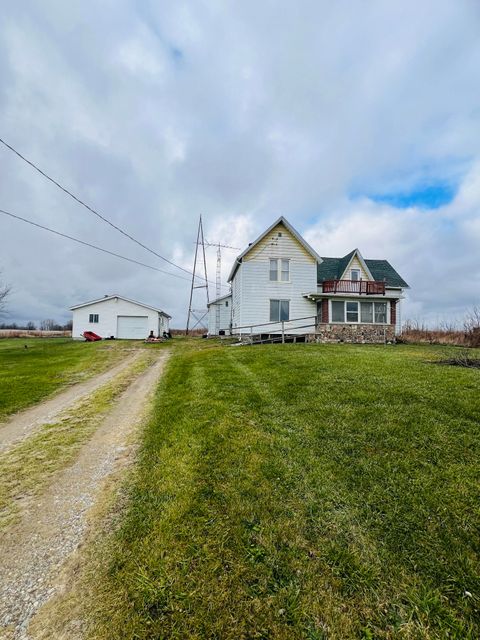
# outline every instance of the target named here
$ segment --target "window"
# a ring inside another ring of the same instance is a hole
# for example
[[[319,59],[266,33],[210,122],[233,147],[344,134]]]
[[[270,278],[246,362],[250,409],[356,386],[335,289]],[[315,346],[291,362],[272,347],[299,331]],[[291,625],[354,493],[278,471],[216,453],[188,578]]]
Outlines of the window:
[[[373,323],[373,303],[371,302],[361,302],[361,322],[364,323]]]
[[[226,307],[230,306],[229,305],[228,301],[226,301],[225,304]]]
[[[356,281],[360,280],[360,269],[351,269],[351,279],[352,281]]]
[[[269,277],[270,281],[275,281],[290,282],[290,277],[289,266],[290,260],[288,259],[269,259]]]
[[[370,323],[387,324],[387,302],[376,302],[340,301],[331,301],[332,322],[341,323],[347,322],[350,323]]]
[[[347,322],[358,322],[358,302],[347,302],[346,305],[346,310]]]
[[[332,304],[332,322],[338,322],[342,323],[345,322],[345,316],[344,312],[345,308],[345,303],[342,301],[332,301],[331,306]]]
[[[276,259],[270,259],[270,281],[277,281],[278,279],[278,260]]]
[[[270,321],[289,321],[289,300],[276,300],[272,299],[270,302]]]
[[[384,302],[376,302],[375,305],[375,323],[386,323],[387,321],[387,304]]]
[[[89,317],[89,323],[98,323],[99,321],[99,315],[97,314],[90,314]]]

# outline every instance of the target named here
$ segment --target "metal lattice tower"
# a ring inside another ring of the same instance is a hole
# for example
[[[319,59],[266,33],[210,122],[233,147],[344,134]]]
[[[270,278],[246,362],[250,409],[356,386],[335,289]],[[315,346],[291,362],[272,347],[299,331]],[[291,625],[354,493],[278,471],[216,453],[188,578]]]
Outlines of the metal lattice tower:
[[[221,294],[221,247],[220,242],[217,246],[217,253],[216,276],[216,297],[217,301]],[[215,312],[215,333],[218,335],[220,328],[220,306],[217,302]]]
[[[203,326],[202,323],[208,312],[209,295],[207,273],[207,268],[205,252],[205,242],[203,230],[202,216],[200,214],[195,250],[195,254],[193,270],[186,330],[186,335],[191,330],[199,326]],[[192,305],[194,293],[194,289],[205,289],[206,293],[206,300],[207,306],[196,310]],[[204,276],[198,276],[197,273],[199,270],[203,271]],[[199,247],[201,247],[201,251],[199,256]],[[191,323],[195,321],[193,325]]]

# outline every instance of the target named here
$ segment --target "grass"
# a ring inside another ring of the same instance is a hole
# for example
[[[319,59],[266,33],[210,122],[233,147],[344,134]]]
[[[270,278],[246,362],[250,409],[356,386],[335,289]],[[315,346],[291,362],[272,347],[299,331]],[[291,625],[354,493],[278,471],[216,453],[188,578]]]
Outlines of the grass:
[[[88,343],[67,339],[58,338],[54,339],[0,339],[0,422],[11,414],[34,404],[61,388],[102,372],[125,356],[121,342],[108,342]]]
[[[158,392],[152,418],[146,430],[138,464],[125,489],[127,496],[114,527],[94,545],[88,571],[81,588],[87,613],[89,638],[102,639],[320,639],[449,638],[471,640],[480,636],[478,464],[479,455],[480,371],[430,364],[446,352],[433,347],[277,345],[249,348],[202,348],[178,347]]]
[[[151,356],[146,352],[140,359],[87,398],[77,403],[56,422],[47,425],[5,453],[0,458],[0,530],[15,522],[19,513],[20,501],[39,493],[49,481],[53,473],[65,467],[74,460],[75,456],[82,444],[88,440],[112,405],[115,400],[144,369],[151,364]]]

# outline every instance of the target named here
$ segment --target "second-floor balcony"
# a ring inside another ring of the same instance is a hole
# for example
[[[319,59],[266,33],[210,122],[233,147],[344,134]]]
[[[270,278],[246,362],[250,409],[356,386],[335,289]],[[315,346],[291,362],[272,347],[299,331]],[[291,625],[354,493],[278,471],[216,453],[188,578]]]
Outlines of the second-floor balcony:
[[[344,294],[373,295],[385,295],[385,281],[351,280],[338,280],[326,280],[321,283],[323,293]]]

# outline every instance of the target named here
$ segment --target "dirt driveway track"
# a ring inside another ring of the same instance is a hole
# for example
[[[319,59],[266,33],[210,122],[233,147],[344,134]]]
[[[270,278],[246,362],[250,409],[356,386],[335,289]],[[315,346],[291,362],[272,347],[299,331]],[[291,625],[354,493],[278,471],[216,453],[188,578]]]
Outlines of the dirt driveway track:
[[[122,371],[133,364],[140,357],[142,352],[138,350],[107,371],[84,382],[75,384],[65,390],[34,406],[18,413],[4,423],[0,423],[0,453],[5,451],[18,442],[29,435],[43,425],[54,421],[58,414],[69,408],[69,407],[112,379]]]
[[[28,624],[35,613],[58,589],[57,579],[63,564],[79,545],[86,530],[87,512],[94,503],[106,477],[126,464],[134,449],[130,443],[131,435],[143,420],[169,354],[164,350],[149,368],[138,376],[122,394],[89,441],[82,447],[74,463],[68,468],[58,473],[44,493],[32,500],[19,522],[0,535],[0,639],[28,640]]]

